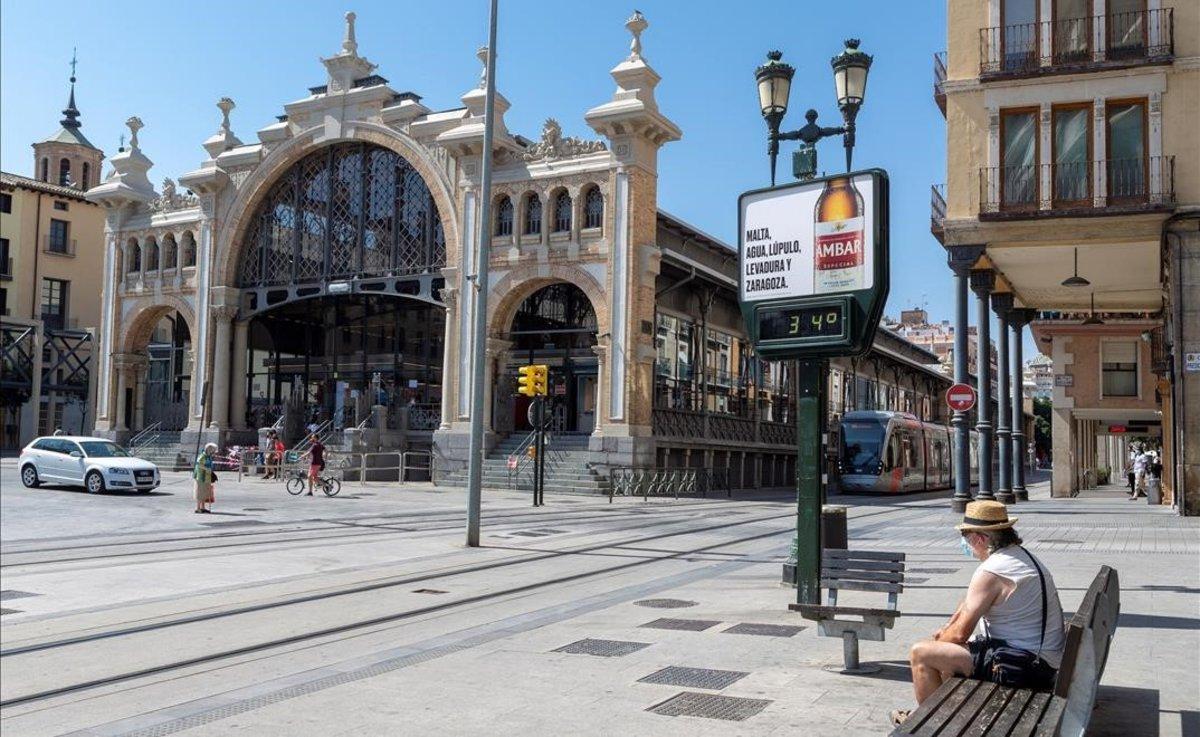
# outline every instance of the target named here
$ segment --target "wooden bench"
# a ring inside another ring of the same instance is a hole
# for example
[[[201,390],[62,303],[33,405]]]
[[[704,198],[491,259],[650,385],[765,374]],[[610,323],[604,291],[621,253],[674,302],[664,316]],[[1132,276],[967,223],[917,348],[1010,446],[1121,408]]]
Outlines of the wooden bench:
[[[828,590],[828,603],[823,605],[791,604],[789,608],[818,623],[820,635],[843,638],[843,667],[840,672],[848,674],[876,673],[880,667],[872,665],[864,666],[859,662],[859,640],[884,641],[885,630],[892,628],[896,619],[901,614],[898,608],[898,596],[903,590],[905,555],[900,553],[835,549],[824,549],[820,587]],[[886,608],[869,608],[838,605],[838,590],[877,592],[888,594]]]
[[[892,737],[958,737],[965,734],[980,737],[1082,737],[1089,723],[1119,614],[1119,583],[1116,571],[1105,565],[1091,584],[1077,613],[1068,621],[1063,659],[1052,690],[1043,692],[1003,687],[993,683],[966,678],[951,678],[915,710],[905,722],[891,733]]]

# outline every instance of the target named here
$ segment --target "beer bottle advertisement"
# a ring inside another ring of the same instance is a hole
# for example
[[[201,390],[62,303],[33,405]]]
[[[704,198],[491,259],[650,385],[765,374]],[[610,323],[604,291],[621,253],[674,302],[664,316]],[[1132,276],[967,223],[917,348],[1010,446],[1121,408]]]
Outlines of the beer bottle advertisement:
[[[749,193],[741,199],[740,260],[741,300],[749,302],[771,299],[854,292],[873,288],[875,271],[874,255],[875,211],[873,180],[870,172],[812,181],[812,186],[793,185],[785,193],[767,190]]]

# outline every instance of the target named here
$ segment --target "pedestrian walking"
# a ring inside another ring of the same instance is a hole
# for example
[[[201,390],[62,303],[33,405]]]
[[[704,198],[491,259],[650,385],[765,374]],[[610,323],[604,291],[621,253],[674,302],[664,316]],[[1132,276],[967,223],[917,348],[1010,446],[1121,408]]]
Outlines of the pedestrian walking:
[[[1133,464],[1135,479],[1134,489],[1130,499],[1135,501],[1139,496],[1145,496],[1145,482],[1150,466],[1151,458],[1149,454],[1143,450],[1137,456]]]
[[[213,488],[217,477],[214,471],[214,458],[218,449],[216,443],[208,443],[196,459],[193,469],[194,489],[194,495],[196,506],[195,513],[212,513],[208,507],[214,500]]]
[[[324,471],[325,467],[325,462],[324,457],[325,447],[315,433],[310,436],[311,445],[307,454],[310,458],[310,462],[308,478],[308,490],[307,495],[312,496],[314,485],[320,473]]]
[[[948,622],[929,639],[913,645],[910,654],[913,686],[918,705],[936,691],[947,677],[956,675],[994,682],[1009,688],[1043,689],[1052,685],[1065,647],[1063,611],[1052,575],[1023,545],[1013,526],[1017,519],[1008,517],[1005,505],[994,501],[969,502],[962,523],[958,527],[963,553],[982,561],[972,577],[965,597]],[[909,717],[909,710],[894,710],[891,721],[898,726]]]
[[[280,464],[282,459],[283,445],[276,431],[272,430],[268,432],[266,443],[266,472],[263,477],[264,480],[275,479],[280,479]]]

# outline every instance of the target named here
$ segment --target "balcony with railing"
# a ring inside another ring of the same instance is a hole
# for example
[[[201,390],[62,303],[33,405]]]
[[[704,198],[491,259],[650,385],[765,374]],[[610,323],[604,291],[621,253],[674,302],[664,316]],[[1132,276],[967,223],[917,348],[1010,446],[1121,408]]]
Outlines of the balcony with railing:
[[[1137,11],[1000,26],[980,29],[980,75],[983,80],[1049,74],[1058,74],[1137,65],[1169,63],[1174,57],[1173,8],[1160,8]]]
[[[47,234],[43,236],[42,249],[44,253],[60,256],[74,257],[76,253],[77,240],[51,236],[53,235]]]
[[[943,243],[944,229],[944,223],[946,216],[945,184],[936,184],[931,186],[931,207],[930,216],[931,220],[930,225],[931,232],[938,241]]]
[[[946,115],[946,98],[944,88],[947,75],[946,60],[947,62],[946,51],[934,53],[933,60],[933,94],[935,102],[944,116]]]
[[[980,170],[980,219],[1015,219],[1091,215],[1114,215],[1132,212],[1169,210],[1175,203],[1174,178],[1174,156],[1162,156],[1135,159],[1065,162],[1040,165],[985,167]]]
[[[0,259],[0,280],[11,280],[13,276],[13,258],[10,256],[5,256]]]

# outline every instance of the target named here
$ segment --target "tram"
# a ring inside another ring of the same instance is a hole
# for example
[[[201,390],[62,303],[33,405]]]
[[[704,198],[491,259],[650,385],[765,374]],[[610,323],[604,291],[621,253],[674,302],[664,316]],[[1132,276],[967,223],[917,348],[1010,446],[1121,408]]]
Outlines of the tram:
[[[897,493],[948,489],[954,486],[955,437],[950,428],[944,425],[920,421],[913,414],[887,411],[851,411],[841,418],[838,466],[842,490],[849,492]],[[977,450],[977,433],[970,431],[970,476],[972,485],[978,481]]]

